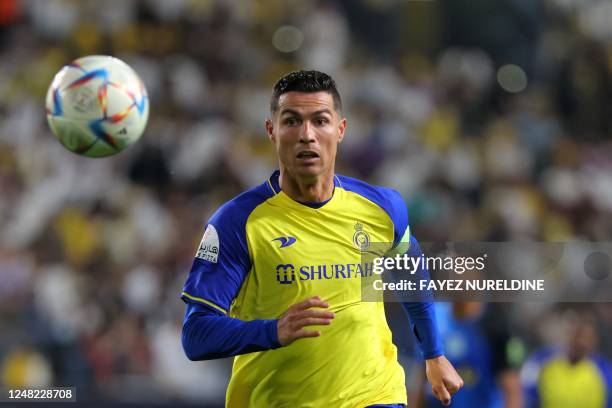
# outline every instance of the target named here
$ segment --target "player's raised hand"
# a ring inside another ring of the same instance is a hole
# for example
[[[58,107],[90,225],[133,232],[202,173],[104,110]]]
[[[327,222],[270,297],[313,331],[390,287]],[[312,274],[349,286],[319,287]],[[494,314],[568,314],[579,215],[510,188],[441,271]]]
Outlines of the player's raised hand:
[[[297,339],[308,337],[318,337],[321,333],[318,331],[309,330],[303,329],[307,326],[318,325],[329,325],[334,317],[334,313],[319,309],[327,309],[330,305],[318,296],[314,296],[289,307],[282,317],[278,321],[277,327],[278,329],[278,339],[281,345],[285,346],[290,344]]]
[[[426,373],[428,380],[431,385],[434,396],[446,406],[450,405],[452,394],[456,393],[463,385],[463,381],[450,362],[446,358],[445,356],[440,356],[438,357],[426,360]]]

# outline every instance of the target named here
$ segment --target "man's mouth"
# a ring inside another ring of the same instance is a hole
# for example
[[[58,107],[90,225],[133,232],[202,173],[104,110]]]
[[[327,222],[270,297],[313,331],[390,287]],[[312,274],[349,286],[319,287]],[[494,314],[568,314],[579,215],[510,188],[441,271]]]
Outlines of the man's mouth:
[[[302,151],[298,153],[296,157],[299,159],[305,159],[314,158],[318,158],[319,156],[317,152],[311,151],[305,150],[307,151]]]

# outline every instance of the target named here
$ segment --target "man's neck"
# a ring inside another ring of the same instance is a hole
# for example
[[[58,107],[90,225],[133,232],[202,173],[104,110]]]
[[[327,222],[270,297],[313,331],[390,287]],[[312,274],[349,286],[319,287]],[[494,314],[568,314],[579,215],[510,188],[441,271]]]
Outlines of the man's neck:
[[[332,171],[329,175],[324,175],[308,180],[300,180],[289,175],[281,170],[279,177],[279,184],[283,192],[295,201],[313,203],[323,202],[330,199],[332,197],[334,189],[334,176]]]

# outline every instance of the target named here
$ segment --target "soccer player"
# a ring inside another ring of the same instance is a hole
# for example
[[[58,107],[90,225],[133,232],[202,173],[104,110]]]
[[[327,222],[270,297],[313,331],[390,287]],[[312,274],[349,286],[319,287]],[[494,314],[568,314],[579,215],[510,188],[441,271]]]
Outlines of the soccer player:
[[[524,364],[521,373],[527,408],[612,408],[612,367],[610,362],[596,352],[599,335],[592,317],[587,308],[576,316],[565,329],[564,345],[560,347],[546,347],[536,351]]]
[[[389,253],[409,252],[414,255],[420,254],[418,243],[409,233],[407,209],[399,193],[391,189],[372,186],[355,179],[334,173],[337,148],[344,138],[347,122],[342,115],[342,101],[332,78],[318,71],[300,71],[287,74],[275,84],[271,104],[271,116],[266,122],[267,133],[277,152],[280,167],[267,181],[225,203],[209,220],[182,294],[187,306],[181,341],[189,359],[199,360],[236,356],[226,398],[227,407],[403,407],[406,403],[405,377],[386,321],[383,302],[363,302],[361,296],[361,277],[372,276],[372,269],[361,264],[361,254],[373,242],[389,242]],[[447,406],[463,382],[443,353],[432,302],[403,303],[411,319],[411,325],[426,360],[426,373],[437,398]]]

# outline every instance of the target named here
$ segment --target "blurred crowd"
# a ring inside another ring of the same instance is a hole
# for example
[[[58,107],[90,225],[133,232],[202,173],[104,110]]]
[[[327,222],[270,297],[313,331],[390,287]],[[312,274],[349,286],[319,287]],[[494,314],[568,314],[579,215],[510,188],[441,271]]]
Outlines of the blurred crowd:
[[[191,363],[183,356],[179,336],[184,309],[179,296],[207,218],[223,202],[266,179],[277,165],[263,126],[272,86],[279,76],[293,69],[315,68],[335,77],[345,104],[349,132],[339,151],[337,172],[398,189],[407,198],[413,234],[421,241],[609,241],[612,236],[612,3],[606,0],[450,0],[438,1],[370,0],[305,1],[295,0],[0,0],[0,385],[76,385],[80,398],[127,402],[222,405],[231,362],[226,360]],[[129,63],[144,79],[151,102],[150,122],[141,140],[120,155],[102,159],[83,158],[66,151],[52,135],[45,122],[44,96],[54,74],[74,57],[110,53]],[[508,325],[525,358],[540,347],[560,344],[571,305],[547,304],[507,305]],[[597,326],[593,350],[612,358],[612,309],[608,304],[580,305]],[[399,345],[401,353],[410,353],[410,346]],[[522,359],[516,351],[517,370]]]

